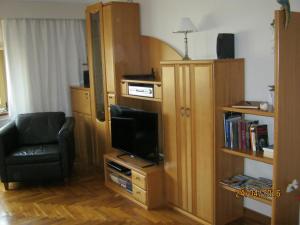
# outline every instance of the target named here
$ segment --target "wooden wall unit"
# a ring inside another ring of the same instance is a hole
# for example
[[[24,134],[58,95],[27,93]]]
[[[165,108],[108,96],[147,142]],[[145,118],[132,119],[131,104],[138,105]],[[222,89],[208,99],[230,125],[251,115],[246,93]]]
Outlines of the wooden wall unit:
[[[71,94],[72,110],[73,116],[75,120],[75,130],[74,132],[75,138],[76,160],[82,162],[80,163],[89,164],[92,162],[93,144],[92,126],[91,107],[90,92],[89,88],[75,87],[71,87]]]
[[[244,77],[244,62],[241,58],[236,60],[219,60],[197,61],[172,61],[162,62],[163,105],[162,106],[164,138],[166,193],[168,203],[198,218],[198,220],[204,224],[214,224],[214,201],[215,197],[214,190],[214,185],[215,169],[214,158],[216,131],[214,127],[215,121],[219,104],[220,103],[216,100],[220,98],[229,99],[233,96],[239,96],[243,97]],[[235,89],[230,89],[232,85],[237,85]]]

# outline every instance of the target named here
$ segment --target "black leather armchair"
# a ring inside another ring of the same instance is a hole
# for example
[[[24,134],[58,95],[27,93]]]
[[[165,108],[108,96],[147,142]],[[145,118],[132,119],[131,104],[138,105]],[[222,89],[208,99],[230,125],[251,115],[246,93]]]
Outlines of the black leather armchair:
[[[6,190],[9,186],[9,182],[19,182],[39,180],[62,179],[70,178],[73,162],[75,157],[74,146],[74,118],[66,118],[64,112],[48,112],[46,113],[35,113],[18,115],[17,119],[11,122],[0,129],[0,170],[1,180],[4,184]]]

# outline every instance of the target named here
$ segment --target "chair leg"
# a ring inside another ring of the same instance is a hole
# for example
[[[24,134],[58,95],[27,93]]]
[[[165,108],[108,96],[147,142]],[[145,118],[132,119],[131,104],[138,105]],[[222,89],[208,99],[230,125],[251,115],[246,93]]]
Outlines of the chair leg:
[[[4,186],[5,190],[9,190],[9,183],[7,182],[2,183],[4,184]]]

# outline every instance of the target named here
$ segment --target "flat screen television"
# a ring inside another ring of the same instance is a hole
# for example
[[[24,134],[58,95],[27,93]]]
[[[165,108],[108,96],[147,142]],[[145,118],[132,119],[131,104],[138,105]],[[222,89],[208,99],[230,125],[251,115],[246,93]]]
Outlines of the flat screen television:
[[[158,137],[158,114],[118,105],[111,105],[111,133],[112,147],[116,149],[120,150],[132,156],[136,156],[148,161],[159,164]]]

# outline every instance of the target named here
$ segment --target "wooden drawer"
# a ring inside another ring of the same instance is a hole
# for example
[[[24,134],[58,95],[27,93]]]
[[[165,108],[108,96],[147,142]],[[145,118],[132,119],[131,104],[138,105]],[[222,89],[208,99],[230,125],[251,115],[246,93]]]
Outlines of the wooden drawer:
[[[133,197],[140,202],[144,204],[148,203],[147,202],[147,192],[135,185],[133,185]]]
[[[145,190],[146,190],[146,177],[132,170],[132,183]]]
[[[71,91],[72,110],[72,111],[86,114],[90,115],[91,114],[90,99],[90,92],[87,90],[78,89],[72,88]]]

